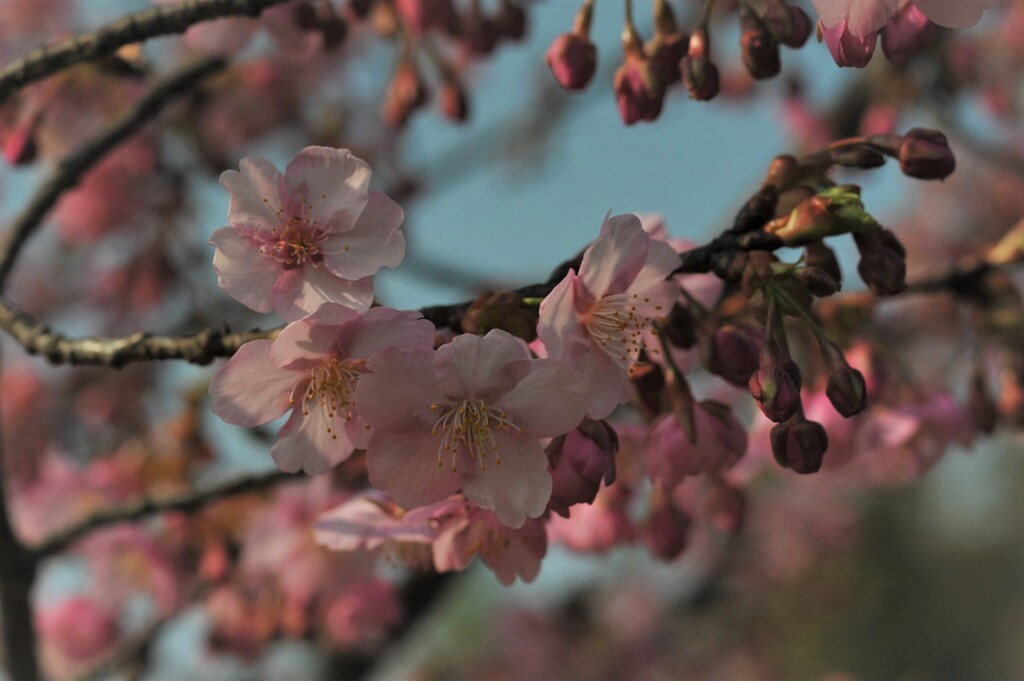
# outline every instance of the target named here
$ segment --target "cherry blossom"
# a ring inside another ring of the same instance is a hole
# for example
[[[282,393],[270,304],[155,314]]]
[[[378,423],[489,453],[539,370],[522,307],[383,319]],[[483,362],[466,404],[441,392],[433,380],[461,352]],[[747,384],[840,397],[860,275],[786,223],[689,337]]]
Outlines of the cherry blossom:
[[[433,545],[434,566],[438,571],[443,572],[464,569],[477,554],[504,585],[511,585],[517,577],[525,582],[531,582],[539,573],[541,562],[547,551],[547,538],[543,524],[539,519],[529,518],[518,527],[510,527],[493,512],[463,504],[462,513],[456,514],[447,520]]]
[[[747,444],[747,432],[725,405],[709,400],[693,404],[693,421],[694,439],[690,439],[675,415],[671,413],[664,415],[651,426],[645,448],[647,452],[649,474],[654,481],[669,489],[681,483],[686,476],[695,476],[702,472],[719,473],[734,466],[744,454]]]
[[[619,404],[629,399],[631,392],[628,373],[645,344],[653,319],[666,315],[677,294],[675,286],[666,279],[679,264],[679,259],[670,245],[647,234],[636,215],[626,214],[607,219],[597,240],[585,251],[578,274],[572,270],[541,303],[539,333],[550,357],[575,367],[583,376],[586,393],[591,400],[587,415],[595,419],[605,418]]]
[[[461,488],[470,501],[497,514],[503,523],[517,528],[528,518],[542,515],[553,490],[547,457],[538,439],[562,435],[579,424],[587,404],[579,388],[579,375],[563,364],[548,359],[532,359],[525,343],[502,330],[493,330],[485,336],[462,335],[433,353],[424,349],[404,352],[396,348],[385,350],[366,364],[371,373],[360,380],[355,397],[362,415],[374,430],[366,449],[370,484],[392,495],[399,505],[410,508],[440,501]]]
[[[934,23],[949,28],[965,28],[975,25],[980,19],[984,10],[994,7],[997,0],[916,0],[912,3],[895,0],[811,0],[824,28],[834,28],[846,20],[850,32],[855,36],[864,37],[882,28],[900,9],[909,4],[913,4]]]
[[[403,259],[405,244],[400,226],[404,217],[402,209],[386,195],[367,189],[372,174],[369,165],[345,149],[306,147],[289,163],[283,175],[267,160],[252,155],[241,160],[240,171],[228,170],[221,175],[221,183],[232,195],[227,219],[230,226],[213,231],[210,241],[216,248],[214,263],[221,287],[230,295],[257,312],[276,312],[289,322],[313,312],[324,302],[338,302],[360,311],[368,309],[373,299],[372,276],[382,267],[394,267]]]
[[[366,370],[366,360],[385,348],[392,347],[406,350],[433,347],[433,325],[415,312],[376,308],[361,314],[339,304],[327,303],[311,315],[288,325],[274,341],[258,340],[246,344],[228,362],[210,385],[213,411],[228,423],[251,427],[270,422],[291,410],[291,416],[281,429],[270,453],[281,469],[290,472],[302,470],[309,474],[323,473],[348,458],[355,449],[365,447],[370,435],[354,401],[354,389]]]

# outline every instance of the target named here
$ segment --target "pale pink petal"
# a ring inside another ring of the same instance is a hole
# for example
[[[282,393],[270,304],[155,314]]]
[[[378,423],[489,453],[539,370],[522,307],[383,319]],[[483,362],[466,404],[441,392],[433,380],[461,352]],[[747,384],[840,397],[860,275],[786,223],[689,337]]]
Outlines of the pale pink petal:
[[[489,460],[485,470],[474,470],[472,477],[464,474],[463,490],[467,498],[481,508],[493,510],[502,523],[510,527],[521,527],[527,517],[535,518],[543,514],[551,495],[552,481],[547,469],[547,457],[541,444],[533,437],[498,431],[493,432],[501,464]]]
[[[288,165],[284,174],[284,181],[288,194],[286,209],[290,214],[317,220],[321,227],[329,226],[335,230],[347,230],[353,227],[367,203],[368,186],[372,173],[368,163],[354,156],[348,149],[336,149],[325,147],[306,147]]]
[[[534,360],[529,363],[529,373],[511,390],[496,401],[493,406],[512,416],[515,424],[526,431],[531,438],[554,437],[564,434],[579,425],[588,406],[588,400],[582,392],[581,378],[578,373],[567,366],[553,360]]]
[[[476,554],[476,549],[467,549],[465,538],[471,521],[468,516],[463,514],[450,519],[444,524],[432,545],[432,556],[435,570],[439,572],[461,571],[472,561]]]
[[[995,6],[996,0],[913,0],[919,10],[933,22],[941,26],[957,29],[970,27],[976,25],[980,19],[984,10]]]
[[[668,243],[658,240],[651,240],[643,267],[632,282],[628,286],[629,291],[652,297],[652,302],[661,305],[666,305],[678,298],[678,287],[668,280],[669,275],[680,265],[680,257]],[[658,300],[653,300],[654,296],[658,296]]]
[[[547,537],[543,524],[536,519],[529,519],[519,529],[507,531],[507,541],[503,543],[504,549],[500,551],[488,551],[480,553],[482,561],[492,569],[500,582],[507,586],[512,584],[517,576],[525,583],[532,582],[539,574],[541,563],[547,548]]]
[[[366,458],[369,480],[373,486],[390,494],[399,505],[406,508],[421,506],[443,500],[459,489],[461,482],[458,474],[453,471],[449,461],[444,460],[439,464],[438,454],[439,440],[430,436],[429,431],[417,432],[410,434],[375,431],[371,437]]]
[[[540,304],[538,333],[546,349],[548,356],[572,365],[590,348],[589,335],[578,312],[575,295],[577,275],[571,269],[566,276]]]
[[[840,25],[844,20],[848,20],[848,30],[857,37],[864,37],[880,29],[896,11],[900,0],[812,0],[813,5],[824,27],[833,29]]]
[[[352,229],[336,233],[324,244],[322,251],[326,267],[340,276],[350,279],[355,279],[376,274],[383,267],[396,267],[403,259],[405,252],[405,239],[400,227],[405,215],[397,203],[382,193],[371,191],[365,208]]]
[[[326,472],[350,457],[354,449],[345,431],[343,418],[337,415],[333,418],[327,416],[326,411],[314,403],[308,406],[308,413],[304,415],[302,405],[296,408],[292,415],[279,432],[277,440],[271,449],[271,456],[282,471],[293,473],[301,470],[309,475],[318,475]]]
[[[635,215],[628,214],[613,217],[607,220],[598,239],[585,251],[579,271],[580,282],[597,298],[623,292],[636,277],[645,262],[650,238]]]
[[[355,399],[360,414],[373,428],[381,430],[402,430],[422,427],[427,435],[439,416],[438,411],[431,409],[431,404],[445,401],[438,388],[433,366],[433,350],[420,349],[404,352],[394,349],[385,349],[368,362],[367,367],[371,373],[362,377],[357,384]]]
[[[421,543],[430,543],[436,533],[429,525],[427,516],[407,513],[399,518],[385,510],[395,505],[377,491],[371,491],[355,497],[319,516],[313,528],[314,541],[334,551],[371,550],[379,547],[389,541],[399,541]]]
[[[296,362],[308,367],[314,364],[323,364],[326,356],[337,350],[340,336],[345,332],[340,327],[354,323],[361,316],[355,310],[337,303],[324,303],[313,313],[286,326],[275,339],[271,354],[278,366],[296,366]]]
[[[346,435],[348,440],[355,449],[364,449],[368,446],[370,437],[372,432],[370,428],[363,418],[357,413],[353,412],[352,418],[346,421],[344,427]]]
[[[438,349],[434,363],[440,390],[444,395],[487,399],[502,394],[514,386],[525,374],[528,369],[526,361],[530,359],[529,349],[523,341],[500,329],[494,329],[483,337],[464,334]]]
[[[432,349],[434,344],[435,329],[432,323],[421,316],[419,312],[406,310],[400,311],[383,307],[369,309],[362,314],[353,333],[348,336],[343,346],[345,356],[353,358],[369,358],[386,348],[393,347],[402,350],[411,350],[415,348]]]
[[[214,399],[211,407],[214,413],[229,423],[246,427],[252,427],[270,422],[284,414],[289,407],[289,396],[297,384],[305,377],[300,373],[279,369],[270,358],[271,340],[256,340],[245,344],[233,355],[211,382],[209,390]]]
[[[369,308],[373,299],[373,280],[369,277],[353,281],[339,278],[322,267],[316,268],[307,266],[284,272],[279,278],[273,289],[272,296],[273,305],[278,314],[287,321],[295,321],[313,312],[323,304],[329,302],[337,302],[361,312]]]
[[[251,156],[242,159],[239,165],[241,171],[227,170],[220,176],[220,181],[231,196],[228,213],[228,221],[232,226],[247,227],[253,229],[271,229],[281,225],[281,174],[270,162],[260,157]]]
[[[606,418],[620,404],[628,400],[632,394],[632,387],[625,369],[611,356],[593,344],[591,351],[581,357],[575,365],[575,369],[580,373],[583,379],[583,391],[589,401],[587,416],[596,419]]]
[[[272,297],[273,288],[282,271],[279,263],[260,254],[258,243],[240,234],[231,227],[216,229],[211,235],[210,242],[216,248],[213,264],[218,274],[218,284],[231,296],[253,310],[265,313],[273,310]]]

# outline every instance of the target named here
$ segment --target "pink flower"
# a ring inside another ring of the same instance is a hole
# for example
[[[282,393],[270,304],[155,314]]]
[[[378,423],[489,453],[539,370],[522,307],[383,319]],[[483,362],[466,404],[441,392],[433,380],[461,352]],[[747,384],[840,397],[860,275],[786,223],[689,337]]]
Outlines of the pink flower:
[[[94,658],[110,649],[118,635],[118,624],[114,616],[95,599],[88,596],[76,596],[40,611],[37,616],[38,626],[43,637],[52,644],[70,661],[76,663],[84,662]]]
[[[691,442],[676,416],[670,413],[663,416],[653,424],[649,432],[645,448],[647,452],[649,474],[653,481],[668,489],[674,488],[687,476],[695,476],[702,472],[720,473],[734,466],[745,453],[747,445],[747,433],[725,405],[708,400],[693,405],[693,425],[695,432],[695,441]]]
[[[355,397],[362,415],[374,429],[366,450],[370,484],[391,494],[399,505],[410,508],[440,501],[461,488],[470,501],[483,508],[494,510],[502,522],[514,527],[543,513],[553,490],[545,452],[538,439],[562,435],[578,425],[587,406],[575,372],[556,361],[531,359],[526,344],[504,331],[493,330],[483,337],[462,335],[433,353],[424,349],[403,352],[397,349],[386,349],[366,365],[372,373],[361,380]]]
[[[315,311],[323,302],[339,302],[359,311],[368,309],[373,299],[372,276],[382,267],[395,267],[404,255],[405,245],[400,226],[404,217],[402,209],[384,194],[368,190],[371,173],[370,166],[347,150],[308,146],[290,162],[283,175],[265,159],[247,156],[240,163],[241,172],[229,170],[222,173],[221,182],[231,195],[228,219],[230,226],[213,231],[210,242],[217,248],[213,263],[219,274],[219,283],[229,295],[258,312],[276,311],[289,322]]]
[[[914,0],[913,4],[898,0],[811,0],[824,28],[834,28],[846,21],[852,34],[859,37],[864,37],[879,30],[905,5],[914,4],[927,18],[935,23],[948,28],[966,28],[974,25],[979,21],[984,10],[994,7],[998,0]]]
[[[636,216],[628,214],[606,219],[600,236],[585,252],[578,274],[572,270],[541,303],[539,333],[550,357],[575,367],[583,376],[586,394],[590,400],[588,416],[595,419],[605,418],[631,394],[628,372],[645,344],[652,320],[667,313],[677,294],[676,286],[666,279],[679,263],[679,258],[668,243],[649,237]]]
[[[846,20],[831,28],[826,28],[823,24],[819,24],[825,42],[837,65],[844,67],[850,67],[863,68],[869,63],[877,44],[878,31],[871,32],[864,36],[855,35],[848,27]]]
[[[547,550],[547,538],[543,523],[532,517],[516,527],[511,527],[492,512],[463,504],[463,512],[453,516],[445,523],[433,545],[434,568],[440,572],[463,570],[477,554],[504,585],[511,585],[517,577],[528,584],[539,574],[540,564]]]
[[[301,470],[313,475],[325,472],[348,458],[355,449],[366,447],[370,435],[353,398],[356,384],[366,371],[366,360],[386,347],[408,350],[415,348],[430,349],[433,345],[433,325],[415,312],[376,308],[360,314],[340,304],[325,304],[313,314],[288,325],[274,341],[258,340],[246,344],[231,358],[210,385],[213,412],[230,424],[251,427],[270,422],[291,410],[291,416],[281,429],[270,453],[281,469],[290,472]]]

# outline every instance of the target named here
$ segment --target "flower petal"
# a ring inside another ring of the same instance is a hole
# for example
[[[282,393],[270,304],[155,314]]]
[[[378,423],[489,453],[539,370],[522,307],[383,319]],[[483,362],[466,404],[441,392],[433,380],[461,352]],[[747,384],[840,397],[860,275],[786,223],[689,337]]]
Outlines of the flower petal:
[[[941,26],[957,29],[970,27],[976,25],[980,19],[984,10],[995,6],[994,0],[915,0],[914,4],[931,21]]]
[[[639,219],[635,215],[625,214],[608,219],[602,229],[601,235],[586,249],[579,270],[579,277],[583,285],[597,298],[623,292],[636,277],[646,260],[650,237],[643,229]]]
[[[371,437],[366,458],[370,483],[375,487],[389,493],[399,505],[405,508],[412,508],[443,500],[459,489],[462,482],[447,461],[438,464],[439,439],[431,437],[428,429],[420,432],[398,433],[375,431]]]
[[[510,527],[521,527],[527,517],[536,518],[543,513],[551,496],[552,480],[547,468],[547,456],[539,442],[531,437],[495,431],[493,435],[497,444],[501,464],[490,461],[484,470],[473,471],[472,476],[464,475],[463,490],[467,497],[481,508],[493,510],[502,523]]]
[[[588,406],[588,400],[582,392],[581,375],[567,366],[554,360],[530,360],[528,373],[515,387],[496,401],[493,406],[509,414],[516,425],[524,429],[531,438],[554,437],[564,434],[578,426]]]
[[[306,267],[286,271],[278,279],[273,289],[272,296],[273,305],[278,314],[287,321],[295,321],[313,312],[326,302],[337,302],[359,311],[367,310],[373,301],[373,280],[369,277],[353,281],[339,278],[322,267]]]
[[[372,172],[367,162],[354,156],[349,150],[315,146],[303,149],[288,165],[284,174],[284,184],[288,194],[285,208],[290,214],[318,221],[321,227],[329,226],[336,230],[347,230],[353,227],[367,203],[368,186]]]
[[[405,215],[397,203],[382,193],[371,191],[365,208],[352,229],[334,234],[322,247],[326,267],[340,276],[351,279],[374,275],[383,267],[396,267],[403,259],[405,252],[405,237],[400,227]]]
[[[304,414],[302,406],[298,406],[279,432],[277,440],[271,449],[271,456],[282,471],[293,473],[301,470],[309,475],[318,475],[328,471],[350,457],[355,448],[349,440],[344,425],[344,419],[337,415],[331,419],[319,405],[312,404]]]
[[[571,269],[566,276],[540,304],[538,333],[549,356],[572,366],[590,347],[589,335],[577,310],[576,285],[577,275]]]
[[[284,414],[290,406],[289,398],[296,385],[303,380],[303,374],[278,368],[271,360],[270,353],[272,342],[268,340],[255,340],[241,346],[212,380],[209,391],[213,398],[212,411],[226,422],[245,427],[252,427],[270,422]]]
[[[438,417],[437,411],[431,410],[430,405],[444,399],[437,387],[437,381],[433,366],[434,351],[425,349],[419,349],[405,352],[390,348],[382,351],[368,362],[367,367],[371,373],[360,378],[356,388],[355,402],[359,412],[372,428],[379,430],[403,432],[408,429],[424,429],[427,433]]]
[[[593,419],[601,419],[607,417],[620,404],[628,400],[633,392],[626,371],[614,358],[599,347],[592,344],[592,349],[577,361],[574,368],[583,376],[583,391],[590,403],[586,415]]]
[[[474,397],[488,400],[500,396],[515,386],[528,370],[523,360],[530,360],[529,349],[523,341],[500,329],[494,329],[482,337],[464,334],[438,349],[435,357],[434,364],[441,393],[455,399]]]
[[[343,354],[347,357],[363,359],[368,358],[387,348],[392,347],[402,350],[410,350],[417,348],[432,350],[434,343],[435,329],[433,324],[421,316],[419,312],[407,310],[400,311],[384,307],[369,309],[361,315],[352,334],[347,337],[342,347]]]
[[[260,254],[258,244],[229,226],[215,230],[211,235],[210,242],[216,248],[213,264],[218,274],[218,282],[225,292],[246,306],[256,311],[265,313],[273,310],[272,297],[273,288],[282,271],[277,262]]]
[[[281,173],[268,161],[255,155],[241,159],[240,171],[228,170],[221,174],[220,181],[231,196],[228,213],[228,221],[232,226],[245,227],[253,229],[272,229],[280,225],[281,199]]]
[[[271,353],[276,364],[283,367],[292,366],[297,362],[307,368],[313,363],[322,363],[336,350],[345,325],[354,323],[359,317],[359,313],[349,307],[336,303],[324,303],[313,313],[289,324],[281,331],[275,340]]]

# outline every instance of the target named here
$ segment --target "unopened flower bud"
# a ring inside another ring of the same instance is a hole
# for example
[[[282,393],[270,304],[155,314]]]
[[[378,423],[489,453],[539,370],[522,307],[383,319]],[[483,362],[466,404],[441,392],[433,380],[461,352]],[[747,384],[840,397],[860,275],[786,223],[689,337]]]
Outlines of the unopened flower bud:
[[[643,540],[654,556],[666,561],[674,560],[682,553],[688,544],[692,520],[686,513],[679,509],[669,496],[659,492],[653,495],[652,507],[643,530]]]
[[[803,9],[794,5],[788,5],[783,2],[773,2],[768,5],[764,20],[766,24],[780,43],[794,49],[802,47],[808,39],[813,29],[813,23]]]
[[[441,110],[444,117],[452,121],[460,123],[464,122],[468,119],[469,113],[468,100],[464,89],[459,81],[453,77],[445,77],[439,91],[439,98]]]
[[[718,69],[711,59],[707,32],[703,29],[697,29],[690,38],[687,56],[682,59],[680,66],[683,81],[691,97],[696,100],[706,101],[716,97],[720,90],[720,81]]]
[[[730,231],[735,234],[741,234],[761,229],[773,216],[779,195],[778,189],[773,185],[766,185],[749,199],[740,210],[737,215]]]
[[[858,271],[864,281],[875,294],[885,296],[898,294],[906,288],[906,274],[905,251],[902,245],[891,231],[885,229],[854,232],[854,238],[861,256],[858,266]]]
[[[808,268],[820,268],[832,278],[838,285],[842,280],[842,275],[838,260],[834,251],[822,241],[815,241],[806,245],[805,250],[804,262]]]
[[[552,441],[547,450],[553,483],[552,495],[548,508],[564,517],[568,517],[570,507],[578,503],[593,503],[602,482],[610,486],[616,479],[615,455],[618,449],[618,439],[616,433],[606,422],[584,419],[578,429]]]
[[[525,37],[527,17],[525,11],[522,7],[511,0],[502,0],[498,11],[493,18],[494,23],[497,27],[501,35],[514,41],[518,41]]]
[[[586,0],[577,13],[573,31],[556,37],[547,51],[546,60],[560,86],[569,91],[578,91],[584,89],[591,81],[596,71],[597,61],[597,51],[595,45],[590,41],[589,33],[593,10],[593,0]]]
[[[818,26],[819,36],[823,37],[826,44],[836,64],[841,67],[850,67],[863,68],[868,64],[874,52],[877,43],[878,31],[872,32],[866,36],[855,36],[848,30],[847,19],[831,29],[827,28],[819,21]]]
[[[787,188],[798,178],[799,163],[795,156],[787,154],[775,156],[770,165],[764,184],[773,186],[780,190]]]
[[[411,58],[403,57],[399,62],[385,95],[382,117],[387,124],[394,128],[404,127],[413,111],[421,107],[427,102],[429,95],[428,91],[416,67]]]
[[[955,159],[949,147],[946,136],[940,131],[922,128],[914,128],[905,135],[899,150],[899,160],[901,169],[907,176],[922,179],[943,179],[951,174],[955,168]]]
[[[481,56],[487,55],[494,51],[501,36],[498,26],[488,17],[481,12],[478,2],[473,2],[463,20],[460,35],[460,40],[465,49],[470,55]]]
[[[927,47],[935,35],[937,27],[911,2],[895,13],[885,26],[882,32],[882,45],[883,51],[888,60],[893,64],[902,65],[908,62],[910,58]]]
[[[688,52],[690,37],[678,29],[673,12],[667,0],[654,0],[654,36],[645,47],[645,52],[653,63],[661,70],[666,86],[670,86],[681,80],[680,61]]]
[[[841,233],[840,228],[831,209],[831,201],[819,195],[815,195],[797,205],[790,214],[773,220],[765,225],[765,231],[776,235],[788,246],[797,246]]]
[[[740,12],[741,20],[741,57],[747,70],[754,79],[765,79],[773,77],[781,71],[781,63],[778,42],[755,12],[746,3],[742,3]]]
[[[861,412],[867,407],[867,391],[864,377],[860,371],[849,366],[845,366],[829,376],[825,393],[835,409],[844,417],[848,418]]]
[[[819,471],[828,445],[828,435],[820,423],[806,420],[802,415],[798,415],[788,421],[774,426],[769,434],[774,458],[782,467],[791,469],[798,474],[810,474]]]
[[[658,66],[645,56],[643,46],[631,25],[627,25],[623,35],[623,41],[625,60],[616,72],[613,83],[619,114],[625,125],[631,125],[641,120],[648,122],[656,120],[662,111],[667,85],[664,74]]]
[[[841,286],[837,280],[822,267],[813,266],[803,268],[798,271],[797,276],[799,280],[813,296],[820,297],[827,297],[833,295],[840,290]]]
[[[748,324],[726,322],[715,328],[711,334],[702,333],[699,338],[702,362],[709,371],[738,386],[747,386],[751,375],[759,366],[759,350],[764,341],[763,331],[759,328]]]
[[[792,416],[801,405],[799,381],[794,381],[793,374],[778,365],[764,366],[752,374],[748,384],[751,394],[766,417],[775,422],[783,422]],[[796,366],[790,361],[788,365]]]

